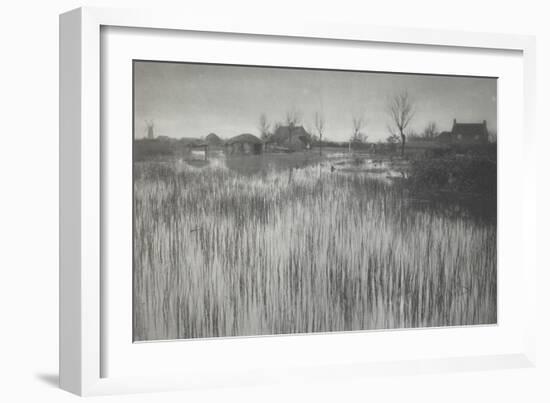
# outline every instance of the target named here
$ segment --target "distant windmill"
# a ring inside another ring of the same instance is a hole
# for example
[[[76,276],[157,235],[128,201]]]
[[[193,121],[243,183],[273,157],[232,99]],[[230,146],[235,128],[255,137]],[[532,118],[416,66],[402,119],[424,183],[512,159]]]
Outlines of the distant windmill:
[[[152,121],[146,121],[147,131],[147,138],[150,139],[154,139],[154,122]]]

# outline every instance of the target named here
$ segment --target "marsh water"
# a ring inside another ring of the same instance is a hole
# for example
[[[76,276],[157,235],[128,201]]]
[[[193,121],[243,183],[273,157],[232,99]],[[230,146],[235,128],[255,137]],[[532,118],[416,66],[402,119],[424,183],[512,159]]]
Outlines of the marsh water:
[[[220,151],[211,154],[209,159],[179,160],[176,165],[203,168],[210,166],[226,168],[246,177],[259,176],[264,176],[271,172],[283,172],[288,173],[290,180],[298,170],[308,167],[312,167],[319,172],[320,179],[327,175],[356,175],[378,181],[389,186],[402,187],[409,175],[410,162],[397,158],[380,157],[375,155],[351,153],[339,151],[329,151],[320,155],[314,152],[267,154],[229,157]],[[496,200],[478,194],[443,191],[418,191],[410,188],[403,188],[402,195],[409,208],[421,211],[429,211],[451,217],[461,217],[496,225],[497,215]]]

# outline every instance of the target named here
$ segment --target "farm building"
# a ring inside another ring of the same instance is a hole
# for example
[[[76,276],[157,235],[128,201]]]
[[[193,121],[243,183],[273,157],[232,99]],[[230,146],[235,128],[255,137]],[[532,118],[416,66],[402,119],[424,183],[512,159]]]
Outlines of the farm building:
[[[206,137],[205,139],[206,143],[207,143],[212,146],[222,146],[224,142],[223,141],[219,136],[214,133],[209,133]]]
[[[263,149],[263,142],[257,137],[249,133],[245,133],[234,137],[226,141],[225,145],[225,149],[228,154],[258,154],[262,153]]]
[[[177,155],[186,159],[199,160],[208,160],[208,144],[202,140],[198,138],[193,138],[183,137],[177,140],[177,147],[174,148],[177,150]]]
[[[486,119],[481,123],[458,123],[454,118],[452,130],[443,132],[438,137],[438,141],[443,143],[460,144],[484,144],[488,143],[488,132]]]
[[[299,150],[310,149],[312,142],[312,136],[305,130],[303,126],[279,126],[276,130],[270,137],[269,144],[274,144],[293,150]]]
[[[189,149],[189,154],[192,160],[205,160],[205,162],[208,158],[208,144],[203,142],[198,142],[188,145]]]

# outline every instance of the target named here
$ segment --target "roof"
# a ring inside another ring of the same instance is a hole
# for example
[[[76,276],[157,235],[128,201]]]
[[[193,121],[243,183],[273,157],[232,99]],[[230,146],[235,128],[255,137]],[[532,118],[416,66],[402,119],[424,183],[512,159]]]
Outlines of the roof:
[[[231,138],[226,142],[227,144],[240,143],[245,143],[262,144],[262,141],[257,137],[252,134],[247,133],[243,133],[243,134],[238,135]]]
[[[487,133],[486,123],[456,123],[455,121],[452,131],[453,135],[457,135],[459,134],[465,137],[485,136]]]
[[[303,143],[311,142],[311,135],[305,130],[303,126],[295,126],[292,130],[291,142],[301,141]],[[289,138],[289,126],[279,126],[270,138],[270,141],[278,143],[283,143],[288,142]]]
[[[219,136],[214,133],[210,133],[206,136],[205,140],[209,143],[214,144],[219,144],[223,142],[223,141]]]

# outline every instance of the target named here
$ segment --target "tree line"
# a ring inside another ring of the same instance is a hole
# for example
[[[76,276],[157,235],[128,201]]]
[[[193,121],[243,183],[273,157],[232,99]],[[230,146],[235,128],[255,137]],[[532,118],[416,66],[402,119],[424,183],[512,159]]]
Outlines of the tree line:
[[[401,143],[401,155],[404,155],[404,150],[410,124],[413,119],[415,114],[414,102],[406,90],[390,98],[386,106],[386,110],[388,119],[387,128],[390,135],[386,140],[390,143]],[[302,114],[294,108],[287,111],[283,122],[276,122],[272,124],[268,119],[265,113],[261,114],[259,119],[258,128],[261,137],[265,142],[275,133],[280,126],[284,125],[288,128],[289,142],[291,141],[294,129],[300,125],[302,121]],[[368,138],[366,128],[368,121],[364,115],[360,114],[354,114],[351,118],[351,132],[349,140],[352,143],[366,143]],[[310,132],[319,143],[319,151],[321,155],[326,125],[325,116],[322,109],[314,112],[313,121],[313,130]],[[439,135],[435,122],[430,122],[421,136],[432,139]]]

